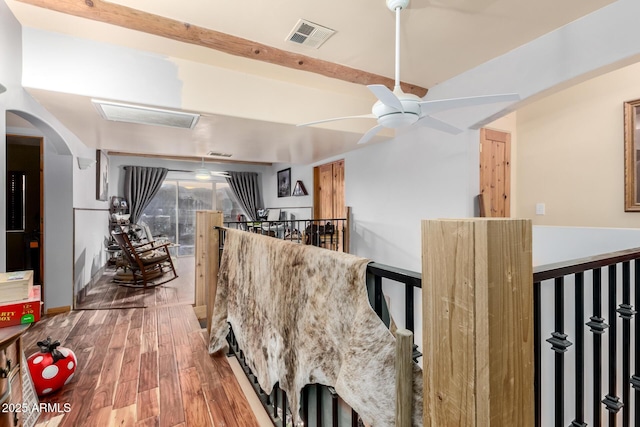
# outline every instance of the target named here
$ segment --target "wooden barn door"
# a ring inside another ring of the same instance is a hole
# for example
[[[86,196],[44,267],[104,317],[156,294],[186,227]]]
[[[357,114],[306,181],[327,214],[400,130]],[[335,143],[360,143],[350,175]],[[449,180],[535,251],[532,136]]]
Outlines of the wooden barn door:
[[[480,132],[480,192],[484,205],[486,208],[485,216],[490,217],[510,217],[510,143],[511,135],[506,132],[497,131],[483,128]]]
[[[344,186],[344,159],[334,162],[318,166],[314,168],[314,218],[319,219],[344,218],[345,213]]]

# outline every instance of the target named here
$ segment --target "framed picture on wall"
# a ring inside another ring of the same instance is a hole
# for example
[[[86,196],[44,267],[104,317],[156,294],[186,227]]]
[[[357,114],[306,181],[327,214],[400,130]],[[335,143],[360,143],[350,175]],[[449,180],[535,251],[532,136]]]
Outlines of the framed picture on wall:
[[[101,150],[96,150],[96,199],[102,201],[106,201],[108,198],[108,181],[109,161],[107,156],[105,152]]]
[[[288,168],[277,172],[277,191],[278,197],[289,197],[291,194],[291,170],[292,169]]]
[[[624,134],[625,156],[625,211],[630,212],[640,212],[640,129],[637,128],[637,124],[640,123],[640,100],[632,100],[624,103]]]

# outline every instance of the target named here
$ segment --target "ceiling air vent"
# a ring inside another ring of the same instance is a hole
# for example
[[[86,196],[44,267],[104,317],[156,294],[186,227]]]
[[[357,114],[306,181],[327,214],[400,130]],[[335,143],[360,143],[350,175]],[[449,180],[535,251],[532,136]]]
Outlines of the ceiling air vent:
[[[335,33],[335,31],[326,27],[321,26],[312,22],[300,19],[287,37],[286,40],[290,42],[314,48],[318,48]]]
[[[207,156],[226,157],[231,157],[232,155],[232,154],[220,152],[218,152],[210,151],[206,153]]]
[[[92,102],[99,113],[104,119],[114,121],[150,125],[164,126],[190,129],[194,128],[200,116],[196,114],[177,111],[160,109],[137,105],[98,100],[92,100]]]

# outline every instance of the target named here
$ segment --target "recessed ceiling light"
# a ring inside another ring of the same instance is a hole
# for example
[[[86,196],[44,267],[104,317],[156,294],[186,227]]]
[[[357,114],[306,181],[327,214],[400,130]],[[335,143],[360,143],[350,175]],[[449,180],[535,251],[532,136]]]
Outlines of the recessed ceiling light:
[[[200,115],[178,111],[154,108],[138,105],[99,100],[92,99],[92,102],[98,112],[104,119],[113,121],[139,124],[163,126],[182,128],[189,129],[193,129],[197,123]]]

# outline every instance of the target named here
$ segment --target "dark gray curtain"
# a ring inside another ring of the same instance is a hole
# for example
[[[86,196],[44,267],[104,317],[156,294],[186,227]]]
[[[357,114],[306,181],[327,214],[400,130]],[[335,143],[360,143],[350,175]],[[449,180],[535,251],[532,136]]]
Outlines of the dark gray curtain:
[[[125,166],[125,197],[129,203],[130,223],[137,223],[144,210],[159,190],[167,174],[168,169],[164,168],[133,166]]]
[[[263,208],[263,204],[258,181],[258,174],[254,172],[237,172],[229,171],[228,173],[230,176],[226,179],[229,185],[243,209],[251,221],[257,220],[257,210]]]

